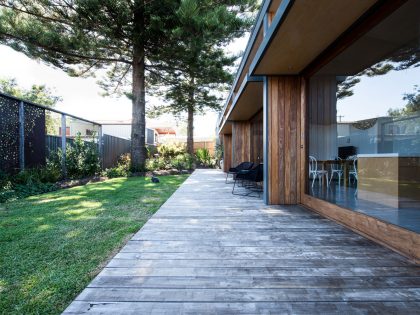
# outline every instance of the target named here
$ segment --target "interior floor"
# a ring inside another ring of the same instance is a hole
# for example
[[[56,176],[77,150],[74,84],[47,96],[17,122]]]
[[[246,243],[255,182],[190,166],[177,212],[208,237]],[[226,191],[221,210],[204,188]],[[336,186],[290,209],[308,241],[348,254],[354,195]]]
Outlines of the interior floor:
[[[309,194],[315,197],[343,207],[349,209],[371,216],[404,228],[415,232],[420,233],[420,210],[416,208],[398,208],[392,207],[366,200],[362,199],[358,197],[357,183],[352,183],[348,186],[343,184],[342,181],[340,185],[337,181],[332,181],[329,187],[324,184],[315,181],[313,188],[309,187]]]

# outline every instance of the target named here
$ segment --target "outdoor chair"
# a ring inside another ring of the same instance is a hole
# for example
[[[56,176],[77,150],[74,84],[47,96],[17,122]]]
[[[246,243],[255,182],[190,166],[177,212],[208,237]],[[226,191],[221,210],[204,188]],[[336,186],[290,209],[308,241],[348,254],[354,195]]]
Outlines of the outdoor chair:
[[[349,184],[351,183],[351,179],[353,176],[355,182],[357,183],[358,179],[357,164],[358,157],[356,156],[352,156],[348,157],[348,160],[352,161],[352,165],[350,169],[348,174],[348,178]]]
[[[338,178],[338,182],[339,186],[341,183],[341,179],[344,174],[343,164],[342,163],[342,159],[338,157],[336,158],[337,164],[331,164],[331,175],[329,181],[329,185],[330,185],[333,178],[334,174],[337,174]]]
[[[255,166],[249,170],[243,170],[237,173],[235,177],[234,186],[233,184],[232,194],[236,195],[249,196],[254,192],[258,192],[258,197],[260,196],[262,191],[260,183],[263,181],[263,163]],[[237,187],[237,182],[242,180],[244,188],[250,191],[246,193],[239,193],[235,192],[235,187]]]
[[[227,183],[229,174],[232,174],[232,177],[235,179],[236,174],[241,171],[246,170],[250,170],[254,165],[254,163],[252,162],[243,162],[241,163],[235,167],[229,169],[226,175],[226,178],[225,183]]]
[[[309,156],[309,177],[312,178],[312,183],[311,187],[313,188],[316,177],[319,181],[319,185],[320,183],[321,185],[323,180],[325,176],[325,178],[327,186],[329,187],[328,174],[329,173],[325,170],[319,170],[316,158],[312,156]]]

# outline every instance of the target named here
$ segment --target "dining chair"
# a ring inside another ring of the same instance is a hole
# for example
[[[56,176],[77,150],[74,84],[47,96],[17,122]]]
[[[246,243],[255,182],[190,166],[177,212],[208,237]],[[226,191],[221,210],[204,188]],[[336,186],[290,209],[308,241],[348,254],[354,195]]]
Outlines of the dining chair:
[[[321,184],[323,180],[324,176],[325,178],[327,186],[329,186],[328,176],[328,172],[325,170],[319,170],[318,168],[318,164],[316,158],[312,156],[309,156],[309,177],[312,178],[312,188],[314,185],[315,180],[317,177],[320,184]]]
[[[329,184],[331,184],[331,181],[335,173],[336,174],[338,175],[338,182],[340,185],[341,181],[341,177],[343,176],[344,172],[343,168],[342,159],[338,157],[336,158],[337,164],[331,164],[331,175],[329,180]]]
[[[354,181],[355,182],[359,181],[358,180],[357,163],[358,157],[356,156],[351,156],[347,159],[352,161],[352,164],[348,174],[349,174],[348,179],[350,185],[351,182],[351,178],[353,175]]]

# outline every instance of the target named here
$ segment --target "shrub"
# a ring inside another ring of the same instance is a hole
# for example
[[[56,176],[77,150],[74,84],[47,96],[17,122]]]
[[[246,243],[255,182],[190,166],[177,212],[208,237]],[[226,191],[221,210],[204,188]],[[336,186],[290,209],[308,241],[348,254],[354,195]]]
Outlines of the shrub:
[[[197,162],[203,166],[208,167],[212,167],[214,164],[214,162],[207,148],[199,148],[201,149],[197,149],[196,154]]]
[[[120,156],[117,163],[117,166],[106,170],[105,172],[106,176],[110,178],[121,177],[126,177],[130,175],[130,167],[131,161],[130,154],[127,153]]]
[[[152,158],[154,158],[157,153],[158,153],[158,149],[157,146],[151,145],[146,145],[147,155],[149,159]]]
[[[66,150],[66,164],[67,176],[70,178],[79,178],[83,177],[97,175],[100,171],[100,162],[98,150],[97,145],[94,141],[90,142],[84,141],[81,137],[80,133],[78,133],[73,142],[73,144],[68,144]]]
[[[178,170],[186,170],[184,169],[190,170],[194,168],[194,157],[186,153],[176,155],[174,158],[168,158],[160,157],[147,160],[146,165],[146,169],[150,171],[165,170],[173,169],[174,168]]]
[[[47,167],[43,167],[41,168],[24,170],[13,176],[9,176],[4,173],[0,174],[0,202],[4,202],[33,195],[52,191],[58,189],[54,183],[60,178],[60,173],[57,174],[55,170],[52,170]]]
[[[186,149],[185,144],[179,143],[173,143],[169,144],[165,144],[159,145],[157,149],[160,157],[166,158],[167,159],[174,158],[179,155],[182,154],[186,153]]]

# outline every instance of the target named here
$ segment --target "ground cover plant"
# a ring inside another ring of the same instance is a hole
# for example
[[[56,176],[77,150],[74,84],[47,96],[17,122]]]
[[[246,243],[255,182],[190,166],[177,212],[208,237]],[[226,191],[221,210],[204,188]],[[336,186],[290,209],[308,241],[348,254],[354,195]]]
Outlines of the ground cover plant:
[[[0,314],[59,314],[93,278],[104,264],[157,210],[186,178],[186,175],[160,177],[160,184],[151,183],[150,178],[142,177],[116,178],[102,182],[61,190],[6,203],[0,205]]]

